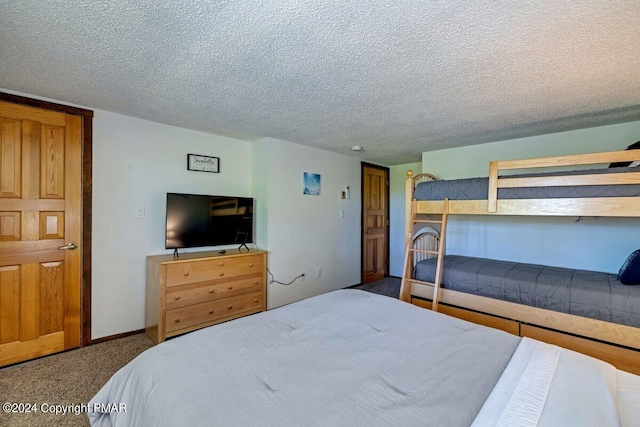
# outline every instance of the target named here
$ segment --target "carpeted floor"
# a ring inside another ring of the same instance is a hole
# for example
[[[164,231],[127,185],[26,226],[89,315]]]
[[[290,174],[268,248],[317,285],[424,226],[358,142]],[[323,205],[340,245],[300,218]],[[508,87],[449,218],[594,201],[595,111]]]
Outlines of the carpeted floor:
[[[114,373],[153,344],[144,333],[114,340],[42,358],[22,364],[0,369],[0,403],[13,403],[34,404],[39,412],[23,413],[8,413],[0,410],[0,426],[14,427],[63,426],[89,426],[88,419],[85,413],[58,415],[51,413],[44,413],[42,409],[49,410],[56,405],[69,406],[71,410],[77,410],[80,404],[86,404],[99,390]],[[355,286],[354,288],[398,298],[401,278],[389,277],[369,284]]]
[[[0,402],[35,404],[39,412],[25,413],[12,413],[0,412],[0,426],[22,427],[43,426],[89,426],[86,413],[59,415],[43,413],[42,409],[49,410],[48,405],[75,405],[86,404],[115,372],[139,354],[154,345],[144,333],[118,339],[46,357],[0,370]]]
[[[354,286],[353,289],[360,289],[371,292],[391,297],[398,298],[400,289],[401,278],[395,277],[386,277],[386,278],[366,284],[362,285]]]

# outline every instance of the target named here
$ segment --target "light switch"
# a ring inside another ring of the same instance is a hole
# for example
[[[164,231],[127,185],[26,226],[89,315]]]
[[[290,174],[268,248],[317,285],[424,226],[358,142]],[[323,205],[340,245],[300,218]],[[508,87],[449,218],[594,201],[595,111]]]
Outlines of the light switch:
[[[144,219],[145,217],[145,208],[143,207],[137,207],[136,210],[136,219]]]
[[[344,218],[344,210],[340,210],[339,213],[340,218]]]

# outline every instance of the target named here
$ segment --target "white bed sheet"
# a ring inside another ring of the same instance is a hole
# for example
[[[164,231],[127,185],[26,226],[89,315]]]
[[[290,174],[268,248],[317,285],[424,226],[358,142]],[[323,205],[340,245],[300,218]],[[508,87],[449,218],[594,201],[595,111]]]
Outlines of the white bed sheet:
[[[621,425],[618,407],[618,370],[609,364],[585,355],[527,338],[523,338],[506,369],[472,425],[474,427],[524,427],[547,426],[616,427]],[[635,376],[626,373],[630,378]]]

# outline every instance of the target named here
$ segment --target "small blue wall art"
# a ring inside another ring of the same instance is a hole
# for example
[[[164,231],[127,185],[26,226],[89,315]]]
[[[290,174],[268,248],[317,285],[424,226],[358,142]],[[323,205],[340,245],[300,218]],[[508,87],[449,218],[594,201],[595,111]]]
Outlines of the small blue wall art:
[[[303,194],[306,195],[316,195],[316,196],[320,195],[321,187],[321,175],[307,172],[303,172]]]

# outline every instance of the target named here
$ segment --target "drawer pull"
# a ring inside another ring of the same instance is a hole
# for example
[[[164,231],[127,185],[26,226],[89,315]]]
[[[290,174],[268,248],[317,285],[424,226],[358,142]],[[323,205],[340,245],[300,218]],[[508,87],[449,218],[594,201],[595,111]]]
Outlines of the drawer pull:
[[[189,276],[189,272],[185,272],[184,274],[185,278],[187,276]]]
[[[214,310],[210,310],[209,313],[210,315],[214,313]]]
[[[211,289],[208,291],[210,295],[211,294],[212,294],[216,291],[213,289]]]
[[[175,300],[180,300],[181,297],[179,296],[175,296]]]
[[[219,265],[219,266],[223,266],[226,264],[224,262],[220,262]]]
[[[233,306],[231,305],[229,306],[228,307],[229,310],[233,309]]]
[[[220,273],[219,274],[220,277],[224,276],[224,272],[222,272]]]
[[[251,263],[250,262],[249,267],[253,267],[254,265],[255,264]]]
[[[179,323],[180,321],[180,319],[175,319],[175,323]]]
[[[228,290],[232,290],[233,288],[233,286],[229,286],[228,289]]]
[[[254,284],[257,285],[259,284],[259,281],[255,280],[257,281],[254,281]]]
[[[257,303],[260,301],[257,299],[258,298],[254,299],[254,301],[252,302]]]

